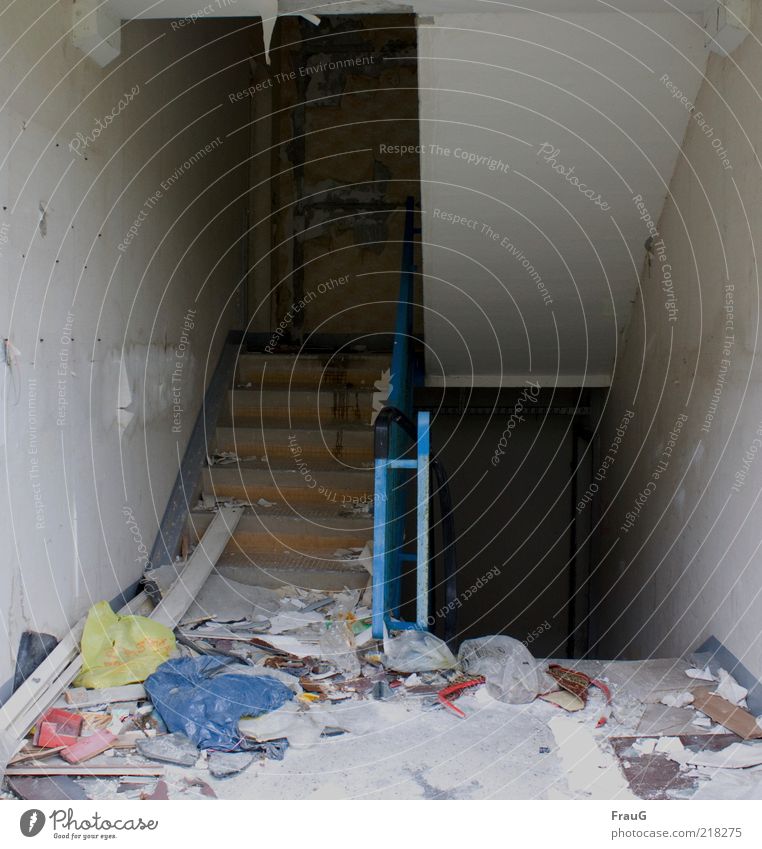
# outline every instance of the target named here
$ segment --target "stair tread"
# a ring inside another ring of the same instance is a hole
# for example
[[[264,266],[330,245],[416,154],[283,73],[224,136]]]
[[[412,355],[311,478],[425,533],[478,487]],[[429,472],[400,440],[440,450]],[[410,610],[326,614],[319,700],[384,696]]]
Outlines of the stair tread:
[[[269,481],[273,479],[287,486],[304,486],[304,477],[297,468],[276,467],[271,464],[260,462],[247,461],[239,464],[215,465],[204,467],[204,473],[210,473],[212,477],[229,481],[238,481],[255,483]],[[364,481],[373,482],[373,468],[360,468],[332,467],[321,470],[324,478],[335,478],[337,482],[360,485]]]
[[[285,552],[281,553],[240,551],[233,555],[223,555],[218,562],[220,566],[228,565],[233,562],[240,563],[248,563],[252,566],[274,570],[281,569],[301,569],[313,571],[338,571],[352,573],[360,573],[364,572],[370,577],[364,566],[356,559],[345,559],[328,556],[324,553]]]
[[[236,529],[237,533],[254,533],[264,531],[273,526],[287,527],[291,524],[296,526],[305,524],[311,527],[313,533],[320,530],[332,535],[359,533],[366,531],[372,533],[373,526],[372,517],[366,514],[346,515],[334,510],[310,508],[298,511],[285,505],[276,505],[270,508],[246,506]],[[195,510],[190,513],[190,520],[201,529],[210,523],[217,511],[208,510]]]
[[[339,422],[329,427],[308,427],[302,426],[290,427],[287,423],[277,424],[269,424],[262,426],[244,424],[240,425],[221,425],[216,428],[218,434],[222,431],[229,431],[237,433],[258,435],[262,434],[267,435],[271,433],[278,436],[291,434],[298,435],[305,435],[318,434],[326,430],[332,431],[337,430],[348,431],[367,435],[372,432],[372,426],[368,423],[353,421]]]
[[[278,473],[298,473],[299,469],[295,467],[294,459],[290,457],[279,457],[268,460],[266,455],[262,457],[244,457],[232,462],[215,463],[204,467],[210,469],[238,470],[243,472],[254,471],[270,471]],[[311,459],[307,463],[310,472],[351,473],[357,472],[368,473],[373,471],[373,461],[362,461],[365,465],[334,459],[327,458]]]
[[[371,530],[373,526],[373,517],[367,512],[331,505],[324,507],[306,506],[302,509],[297,509],[287,504],[276,504],[271,507],[263,507],[259,505],[244,505],[244,512],[239,523],[245,523],[247,518],[252,516],[265,519],[270,518],[301,518],[316,522],[324,520],[337,519],[345,519],[360,524],[365,523]],[[217,511],[198,509],[192,512],[192,516],[206,516],[213,517]]]
[[[376,352],[346,351],[332,354],[315,352],[285,353],[270,354],[263,352],[248,352],[239,354],[239,361],[246,360],[265,360],[269,362],[274,360],[285,361],[289,360],[296,361],[301,360],[324,361],[340,359],[345,360],[377,360],[381,362],[388,362],[391,358],[391,352]]]

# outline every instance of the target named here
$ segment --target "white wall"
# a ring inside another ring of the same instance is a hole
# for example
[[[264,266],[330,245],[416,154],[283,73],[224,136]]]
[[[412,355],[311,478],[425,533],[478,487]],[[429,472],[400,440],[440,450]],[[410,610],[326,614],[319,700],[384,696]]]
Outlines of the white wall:
[[[757,5],[754,32],[728,60],[712,55],[691,119],[659,227],[667,258],[654,257],[644,273],[624,351],[617,365],[601,438],[601,451],[605,454],[627,409],[635,414],[602,487],[603,532],[595,593],[601,604],[597,620],[601,654],[676,656],[714,635],[754,673],[762,678],[762,578],[760,502],[762,483],[760,382],[762,378],[762,357],[759,352],[760,291],[758,262],[762,254],[762,167],[759,156],[762,133],[762,46],[762,16]],[[669,321],[664,271],[671,272],[678,314]],[[681,416],[686,417],[674,447],[670,435]],[[731,168],[724,168],[720,149],[726,149]],[[699,127],[699,112],[708,125]],[[638,514],[628,523],[626,513]]]
[[[628,322],[646,235],[635,198],[641,196],[652,217],[658,219],[688,119],[660,79],[665,73],[692,99],[698,89],[706,57],[703,29],[696,19],[677,13],[531,13],[507,12],[476,15],[439,15],[419,27],[419,62],[424,261],[424,296],[428,383],[436,385],[521,385],[529,377],[549,386],[608,386],[621,334]],[[557,171],[568,170],[600,200],[596,204]]]
[[[168,22],[132,23],[123,28],[121,57],[103,70],[84,57],[68,40],[70,3],[27,0],[4,10],[0,32],[0,287],[2,331],[17,351],[10,366],[3,365],[0,459],[3,499],[0,508],[0,686],[11,676],[20,633],[27,628],[59,635],[95,601],[112,598],[139,578],[152,543],[210,374],[236,312],[231,295],[240,271],[241,201],[216,216],[246,185],[246,168],[234,170],[247,154],[247,133],[226,134],[247,120],[248,103],[231,106],[226,93],[248,86],[246,51],[248,35],[226,36],[231,25],[209,21],[174,30]],[[143,219],[133,240],[122,252],[118,247],[143,209]],[[91,139],[79,157],[68,146],[78,132]],[[185,169],[184,163],[212,141],[213,147]],[[95,140],[91,135],[98,119],[109,124]],[[160,187],[179,167],[183,173],[172,186]],[[120,111],[117,103],[136,85],[138,90]],[[179,353],[183,354],[174,387],[172,381]],[[185,409],[174,421],[173,401]]]

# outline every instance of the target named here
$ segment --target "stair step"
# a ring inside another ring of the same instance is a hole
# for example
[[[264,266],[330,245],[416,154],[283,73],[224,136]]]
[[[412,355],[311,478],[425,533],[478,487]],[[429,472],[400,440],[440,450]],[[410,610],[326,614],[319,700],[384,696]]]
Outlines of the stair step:
[[[354,504],[370,503],[373,499],[374,477],[372,471],[341,471],[309,469],[302,473],[296,469],[288,470],[269,468],[247,468],[242,464],[236,466],[214,466],[203,469],[202,489],[205,496],[233,498],[255,505],[261,497],[268,501],[290,505],[343,506],[350,507]]]
[[[235,452],[241,458],[255,456],[261,458],[266,456],[272,463],[286,458],[293,463],[297,458],[314,463],[332,459],[353,464],[373,460],[373,435],[369,427],[348,425],[328,427],[318,430],[292,428],[230,427],[218,427],[216,431],[216,451]]]
[[[269,515],[264,511],[256,513],[248,511],[243,515],[225,551],[231,555],[241,551],[251,554],[276,554],[318,552],[324,557],[331,557],[339,549],[362,548],[373,535],[372,520],[366,517],[359,519],[334,516],[329,519],[318,519],[296,513],[285,515]],[[216,514],[208,512],[195,512],[190,515],[189,527],[191,543],[196,544]]]
[[[219,424],[224,425],[249,425],[291,427],[308,424],[312,427],[334,427],[341,424],[350,423],[371,427],[372,391],[364,389],[321,391],[307,389],[293,390],[280,388],[263,390],[237,389],[229,391],[226,406]]]
[[[373,388],[375,382],[381,380],[383,372],[390,367],[390,354],[301,354],[296,356],[256,353],[243,355],[239,358],[237,372],[237,385],[251,384],[252,388],[282,385],[293,389],[322,387],[328,389],[349,385],[359,387]]]
[[[368,571],[356,561],[348,561],[317,556],[288,554],[282,555],[267,554],[250,556],[242,552],[228,555],[226,550],[217,563],[216,570],[226,578],[240,583],[270,588],[278,588],[288,583],[303,588],[329,591],[341,591],[344,587],[359,589],[367,586],[371,577]]]

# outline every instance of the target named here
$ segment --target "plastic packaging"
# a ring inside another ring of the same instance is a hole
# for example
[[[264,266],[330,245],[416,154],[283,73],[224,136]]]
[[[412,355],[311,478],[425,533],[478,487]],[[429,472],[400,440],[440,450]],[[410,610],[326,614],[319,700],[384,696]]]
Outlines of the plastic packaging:
[[[498,700],[513,704],[522,704],[531,702],[539,695],[556,688],[555,682],[544,671],[542,666],[532,655],[524,644],[517,640],[504,635],[495,635],[490,637],[467,640],[461,644],[457,661],[465,673],[472,675],[485,676],[487,692]]]
[[[105,600],[94,605],[89,611],[81,640],[82,670],[74,682],[74,686],[90,688],[107,688],[142,682],[170,657],[175,649],[175,636],[169,628],[149,618],[140,616],[118,616]]]
[[[201,749],[211,748],[229,751],[240,747],[243,740],[238,724],[242,716],[257,716],[279,708],[295,695],[286,685],[271,677],[235,674],[226,660],[211,656],[190,658],[178,658],[165,662],[145,682],[145,689],[169,730],[183,732]]]
[[[385,638],[384,643],[385,665],[392,670],[405,673],[421,672],[455,668],[457,661],[445,642],[429,632],[416,630],[407,630],[401,632],[393,638]]]
[[[322,633],[320,640],[320,649],[321,657],[331,663],[352,679],[359,677],[361,672],[361,665],[357,655],[355,639],[350,625],[345,618],[334,618]]]

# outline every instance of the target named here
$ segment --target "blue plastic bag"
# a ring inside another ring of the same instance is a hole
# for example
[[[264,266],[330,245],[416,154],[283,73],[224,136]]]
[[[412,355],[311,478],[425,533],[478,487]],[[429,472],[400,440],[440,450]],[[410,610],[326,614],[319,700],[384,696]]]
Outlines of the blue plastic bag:
[[[211,656],[172,659],[162,664],[144,683],[145,688],[159,714],[171,732],[183,732],[201,749],[209,748],[228,751],[238,748],[243,741],[238,729],[238,722],[242,716],[257,716],[277,709],[294,696],[293,692],[283,683],[272,677],[235,674],[226,660]]]

